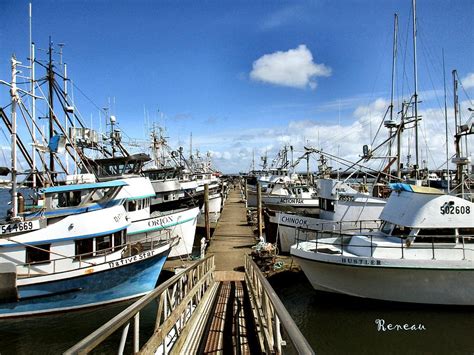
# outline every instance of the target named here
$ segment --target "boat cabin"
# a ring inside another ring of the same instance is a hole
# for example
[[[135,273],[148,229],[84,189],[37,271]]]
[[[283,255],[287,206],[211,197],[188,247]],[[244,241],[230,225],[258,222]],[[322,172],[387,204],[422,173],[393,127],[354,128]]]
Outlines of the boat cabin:
[[[474,204],[457,196],[446,195],[443,191],[433,188],[416,186],[405,184],[392,184],[393,191],[385,207],[380,216],[383,222],[380,230],[384,235],[405,239],[408,244],[425,242],[432,243],[457,243],[462,235],[463,242],[474,242]]]

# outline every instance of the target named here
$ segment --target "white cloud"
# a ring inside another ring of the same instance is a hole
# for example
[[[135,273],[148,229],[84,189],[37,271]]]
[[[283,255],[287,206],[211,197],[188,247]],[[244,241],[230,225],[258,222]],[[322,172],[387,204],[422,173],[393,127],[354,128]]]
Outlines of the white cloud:
[[[462,84],[465,89],[469,89],[474,87],[474,73],[469,73],[468,75],[461,80]]]
[[[262,30],[270,30],[279,27],[283,25],[291,24],[293,22],[297,21],[301,21],[301,18],[305,16],[305,9],[301,6],[295,5],[291,5],[293,6],[286,7],[272,13],[263,20],[260,26]]]
[[[216,167],[225,172],[249,171],[254,156],[255,165],[258,169],[263,161],[259,158],[267,153],[269,165],[283,144],[294,146],[294,160],[302,155],[304,146],[312,146],[330,154],[355,162],[361,158],[363,145],[371,143],[373,149],[388,138],[388,130],[382,126],[375,141],[374,139],[390,102],[382,97],[355,107],[340,120],[337,119],[338,110],[337,106],[327,115],[318,115],[318,119],[297,115],[285,124],[268,128],[248,128],[240,130],[229,130],[213,134],[211,138],[207,135],[193,137],[193,143],[203,151],[212,150],[212,158]],[[418,108],[421,117],[419,134],[420,164],[426,161],[429,168],[436,169],[444,166],[445,162],[446,146],[444,116],[444,109],[436,106],[427,107],[426,102]],[[402,135],[402,162],[406,165],[407,155],[411,154],[411,163],[415,162],[414,145],[414,129],[407,128]],[[452,109],[448,113],[448,144],[450,156],[454,153],[453,135],[454,131],[454,121]],[[464,123],[471,115],[466,109],[472,105],[467,101],[462,101],[460,107]],[[387,160],[375,159],[365,164],[376,170],[383,168]],[[389,146],[385,145],[375,152],[377,156],[387,156]],[[310,164],[312,172],[318,167],[313,157]],[[329,164],[337,170],[340,166],[333,159]],[[297,167],[297,171],[306,170],[304,162]],[[395,141],[392,148],[392,155],[396,147]],[[469,144],[472,148],[472,139]]]
[[[331,76],[331,69],[323,64],[318,64],[313,61],[313,55],[306,45],[303,44],[294,49],[291,49],[285,52],[279,51],[270,54],[266,54],[254,61],[252,70],[249,77],[253,80],[284,86],[299,88],[305,88],[309,86],[311,89],[315,89],[317,85],[315,78],[322,76]]]

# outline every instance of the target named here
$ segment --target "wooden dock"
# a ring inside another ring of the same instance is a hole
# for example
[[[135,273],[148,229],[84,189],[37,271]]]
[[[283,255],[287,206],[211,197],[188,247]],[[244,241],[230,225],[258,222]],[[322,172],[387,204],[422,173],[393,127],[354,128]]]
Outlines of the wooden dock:
[[[256,244],[256,240],[251,226],[247,224],[245,203],[241,201],[239,191],[236,189],[231,191],[223,209],[222,213],[208,247],[206,255],[214,255],[216,268],[216,280],[221,281],[240,281],[244,279],[244,265],[245,255],[250,254],[252,246]]]

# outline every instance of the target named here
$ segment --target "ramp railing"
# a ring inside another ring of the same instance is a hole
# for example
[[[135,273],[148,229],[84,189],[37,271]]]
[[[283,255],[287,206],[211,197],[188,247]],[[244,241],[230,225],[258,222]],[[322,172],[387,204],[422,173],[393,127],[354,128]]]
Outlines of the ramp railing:
[[[277,295],[263,274],[248,254],[245,259],[245,279],[249,292],[253,306],[253,310],[260,342],[260,346],[263,353],[270,354],[280,354],[290,352],[290,346],[297,354],[314,354],[314,352]],[[284,346],[288,347],[283,351]]]
[[[168,354],[177,341],[178,337],[193,313],[203,300],[207,290],[214,284],[214,256],[209,256],[168,280],[151,292],[133,304],[71,348],[67,350],[64,354],[86,354],[92,351],[122,327],[122,334],[117,353],[123,355],[129,334],[130,325],[133,324],[133,332],[131,336],[132,348],[132,353],[142,353],[147,354],[154,353],[158,350],[160,354]],[[158,305],[154,333],[142,347],[140,347],[140,312],[154,300]]]

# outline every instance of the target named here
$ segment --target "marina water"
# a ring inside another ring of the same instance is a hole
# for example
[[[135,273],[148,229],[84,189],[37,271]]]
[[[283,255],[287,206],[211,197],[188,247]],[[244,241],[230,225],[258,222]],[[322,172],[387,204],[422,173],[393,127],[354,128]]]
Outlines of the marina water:
[[[474,327],[474,307],[450,307],[404,304],[367,300],[315,291],[302,273],[288,272],[270,278],[270,282],[300,329],[317,354],[472,354],[474,350],[474,342],[472,334]],[[105,323],[131,303],[128,302],[104,308],[40,317],[0,321],[0,354],[59,354]],[[141,314],[141,333],[142,343],[153,331],[156,308],[152,305]],[[99,353],[116,354],[120,336],[119,332],[100,348]],[[387,330],[388,324],[397,325],[422,326],[425,330]],[[385,331],[377,326],[376,320],[384,320]]]

